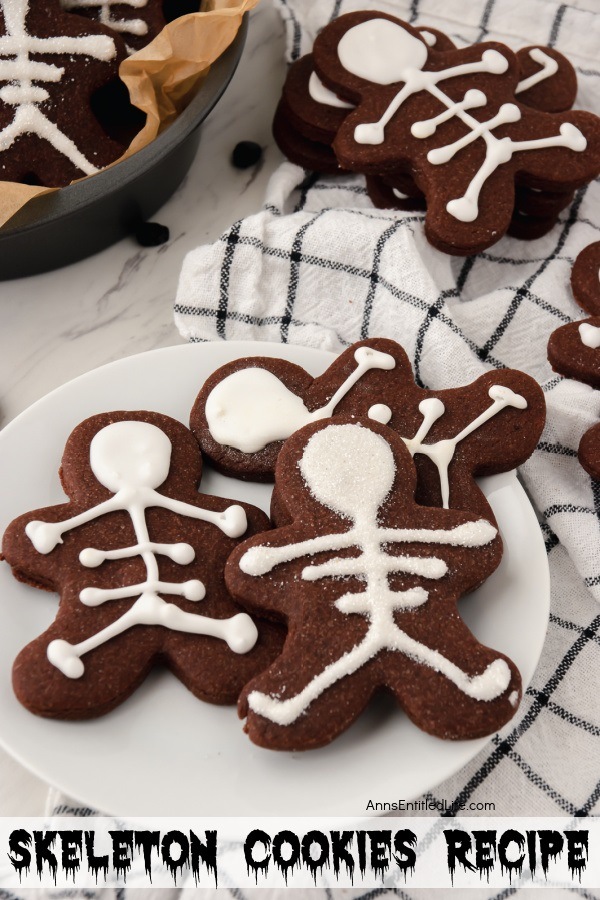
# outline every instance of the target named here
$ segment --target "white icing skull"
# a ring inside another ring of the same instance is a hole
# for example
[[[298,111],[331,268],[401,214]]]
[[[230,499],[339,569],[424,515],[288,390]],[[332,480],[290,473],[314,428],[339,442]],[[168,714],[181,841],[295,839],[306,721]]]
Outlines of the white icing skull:
[[[406,69],[421,70],[427,59],[428,52],[426,44],[399,25],[387,19],[374,18],[362,23],[348,30],[341,39],[338,45],[338,56],[343,67],[350,73],[379,85],[387,85],[406,80]]]
[[[389,444],[379,435],[367,429],[351,424],[331,426],[318,432],[308,441],[299,465],[301,473],[312,495],[322,504],[355,521],[361,517],[374,521],[380,508],[391,489],[395,475],[394,458]]]
[[[172,444],[164,432],[152,424],[138,421],[121,421],[109,425],[99,431],[94,437],[90,446],[90,461],[92,470],[98,481],[113,493],[117,493],[122,487],[146,487],[155,489],[165,481],[169,473]]]

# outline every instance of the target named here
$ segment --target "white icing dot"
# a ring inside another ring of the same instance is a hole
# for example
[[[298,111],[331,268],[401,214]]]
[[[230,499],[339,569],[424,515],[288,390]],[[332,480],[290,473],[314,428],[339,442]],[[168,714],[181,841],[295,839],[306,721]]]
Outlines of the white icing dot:
[[[389,406],[382,404],[374,404],[368,411],[368,417],[373,420],[385,425],[389,423],[392,417],[392,411]]]

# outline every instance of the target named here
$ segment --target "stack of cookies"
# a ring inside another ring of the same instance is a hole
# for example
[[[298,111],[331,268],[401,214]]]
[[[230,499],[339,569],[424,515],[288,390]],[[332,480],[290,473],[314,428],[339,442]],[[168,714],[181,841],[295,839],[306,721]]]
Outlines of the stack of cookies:
[[[298,164],[330,175],[343,171],[365,173],[370,200],[378,207],[405,210],[426,209],[425,230],[430,243],[448,253],[464,255],[484,250],[507,233],[522,238],[538,238],[553,227],[560,212],[572,201],[574,191],[600,173],[600,120],[589,112],[571,112],[578,85],[573,67],[560,53],[549,47],[525,47],[516,54],[500,43],[489,42],[458,49],[448,37],[432,28],[415,28],[385,13],[366,11],[346,14],[327,25],[316,39],[313,52],[294,63],[289,70],[273,125],[275,139],[287,158]]]

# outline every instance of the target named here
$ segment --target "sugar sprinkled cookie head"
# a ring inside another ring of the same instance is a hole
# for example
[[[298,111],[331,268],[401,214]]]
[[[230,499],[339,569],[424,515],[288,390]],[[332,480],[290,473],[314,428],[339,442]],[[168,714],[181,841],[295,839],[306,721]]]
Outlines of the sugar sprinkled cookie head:
[[[294,522],[270,533],[268,542],[252,538],[236,550],[227,565],[227,581],[239,600],[286,616],[290,630],[281,658],[245,689],[240,709],[252,739],[261,745],[282,749],[304,749],[326,743],[350,725],[377,687],[388,687],[418,726],[440,736],[457,738],[490,732],[512,716],[521,689],[518,674],[509,660],[479,645],[451,609],[459,595],[480,583],[498,564],[501,551],[496,529],[490,522],[466,513],[417,507],[412,500],[414,480],[407,451],[397,435],[377,423],[345,420],[307,425],[286,444],[278,461],[277,490],[294,497]],[[451,621],[452,640],[439,640]],[[448,705],[461,710],[458,716],[448,712]],[[294,669],[299,658],[306,663]]]
[[[117,413],[98,416],[81,424],[69,441],[63,462],[63,480],[72,498],[73,515],[68,515],[69,506],[53,507],[15,521],[4,538],[4,555],[17,574],[35,583],[42,577],[60,591],[63,599],[55,625],[23,651],[15,666],[17,692],[30,708],[44,701],[30,692],[31,667],[45,649],[44,678],[49,664],[67,680],[86,680],[88,660],[93,661],[86,687],[92,697],[97,689],[98,672],[110,668],[115,683],[129,689],[138,677],[145,653],[136,646],[135,635],[144,627],[148,646],[145,667],[157,653],[175,661],[183,651],[188,655],[197,636],[211,639],[197,644],[197,655],[208,654],[208,665],[223,653],[213,646],[222,642],[236,655],[250,654],[257,641],[258,631],[249,614],[236,610],[225,590],[219,569],[237,539],[267,522],[257,510],[196,493],[194,474],[200,475],[199,456],[185,427],[164,416],[148,413]],[[188,679],[182,665],[181,678],[200,695],[206,690],[197,671]],[[203,675],[219,703],[218,674]],[[122,699],[116,688],[110,704],[114,705]],[[64,694],[71,699],[74,692],[64,686]],[[136,660],[130,673],[129,654]],[[205,559],[204,542],[209,549]]]

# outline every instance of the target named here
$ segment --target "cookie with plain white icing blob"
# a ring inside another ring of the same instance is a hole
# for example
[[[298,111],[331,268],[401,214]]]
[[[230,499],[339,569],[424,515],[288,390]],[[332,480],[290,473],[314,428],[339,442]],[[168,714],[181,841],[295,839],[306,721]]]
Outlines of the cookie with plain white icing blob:
[[[222,472],[237,477],[264,481],[273,479],[277,457],[285,440],[310,422],[341,415],[368,418],[387,424],[402,437],[413,456],[418,473],[417,503],[473,510],[491,516],[491,511],[475,481],[475,476],[506,471],[523,463],[534,450],[545,422],[545,404],[540,385],[522,371],[503,369],[488,372],[472,383],[455,389],[426,390],[416,385],[407,355],[399,343],[383,338],[373,338],[356,343],[343,352],[320,377],[314,378],[297,365],[278,359],[254,357],[240,358],[218,369],[204,384],[191,411],[190,426],[205,453]]]
[[[264,622],[258,624],[234,602],[224,583],[224,567],[229,554],[241,540],[269,528],[268,518],[256,507],[197,492],[203,464],[196,441],[184,425],[158,413],[120,411],[93,416],[79,425],[68,439],[59,473],[68,501],[26,513],[12,522],[4,534],[1,552],[18,580],[61,595],[55,622],[20,652],[13,666],[13,685],[18,700],[32,712],[51,718],[84,719],[104,714],[125,700],[155,666],[168,667],[198,698],[214,703],[234,703],[246,681],[269,665],[282,648],[281,627]]]
[[[590,385],[595,388],[600,389],[600,316],[595,316],[587,319],[566,324],[558,328],[551,334],[548,344],[548,359],[555,371],[568,378],[574,379]]]
[[[112,162],[122,154],[126,145],[108,136],[93,111],[94,97],[116,81],[120,63],[126,56],[125,45],[119,36],[102,25],[62,10],[57,0],[39,3],[28,0],[0,0],[0,180],[41,185],[50,187],[63,186],[80,177],[93,174]]]
[[[480,585],[498,566],[503,548],[495,524],[470,512],[420,507],[414,502],[415,472],[407,446],[397,434],[378,422],[343,417],[308,424],[287,441],[277,461],[276,486],[290,512],[290,522],[238,546],[226,565],[226,581],[233,595],[251,612],[282,618],[289,630],[281,656],[243,689],[238,708],[252,742],[271,749],[302,750],[323,746],[350,727],[378,691],[390,692],[410,719],[422,730],[444,739],[471,739],[495,732],[513,716],[521,697],[521,681],[516,667],[506,656],[477,642],[455,608],[459,597]]]
[[[328,24],[318,35],[313,50],[315,71],[325,86],[357,108],[348,112],[332,145],[341,165],[348,170],[379,175],[407,167],[427,199],[426,234],[432,244],[445,252],[462,255],[478,252],[498,241],[508,228],[515,204],[515,177],[525,186],[544,191],[567,192],[592,180],[600,170],[600,120],[589,112],[571,111],[550,114],[522,103],[517,92],[522,77],[516,55],[502,44],[490,42],[442,52],[428,46],[419,32],[397,18],[373,10],[346,14]]]

